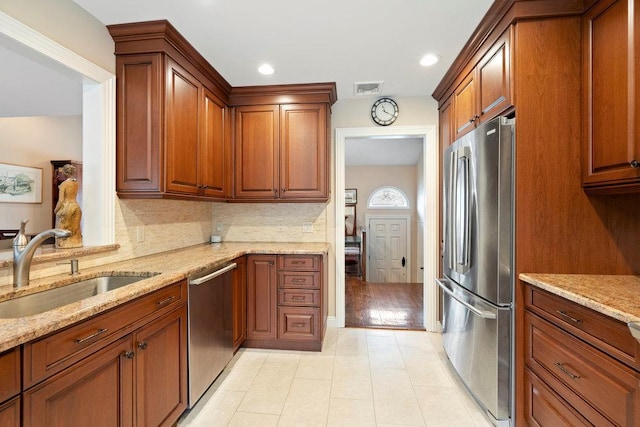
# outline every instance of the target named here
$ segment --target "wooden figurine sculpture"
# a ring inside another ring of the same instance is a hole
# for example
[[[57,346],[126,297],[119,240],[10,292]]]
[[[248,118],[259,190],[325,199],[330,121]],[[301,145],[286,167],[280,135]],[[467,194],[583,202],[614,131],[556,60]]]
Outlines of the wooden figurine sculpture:
[[[56,218],[55,228],[65,229],[71,231],[71,236],[66,238],[56,238],[56,248],[72,248],[83,247],[82,236],[80,225],[81,223],[82,211],[76,199],[78,193],[79,185],[75,177],[76,168],[70,164],[65,164],[62,168],[63,174],[68,178],[59,185],[59,199],[54,209]]]

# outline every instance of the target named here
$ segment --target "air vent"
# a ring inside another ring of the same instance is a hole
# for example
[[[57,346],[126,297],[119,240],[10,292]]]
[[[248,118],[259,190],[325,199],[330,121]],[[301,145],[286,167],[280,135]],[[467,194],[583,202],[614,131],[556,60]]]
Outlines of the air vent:
[[[354,82],[354,96],[377,96],[382,94],[382,90],[383,82],[379,81],[380,82]]]

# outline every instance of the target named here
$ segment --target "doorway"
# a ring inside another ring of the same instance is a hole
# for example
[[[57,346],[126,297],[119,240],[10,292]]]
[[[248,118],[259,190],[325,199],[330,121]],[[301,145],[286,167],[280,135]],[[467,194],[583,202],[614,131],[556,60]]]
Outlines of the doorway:
[[[409,217],[403,216],[367,216],[366,222],[369,235],[367,239],[368,245],[366,252],[369,256],[367,263],[368,271],[366,275],[367,281],[375,283],[405,283],[409,281],[411,276],[408,272],[410,268],[410,247],[409,243],[410,227]]]
[[[422,158],[422,165],[424,172],[422,182],[424,197],[420,199],[417,208],[422,217],[418,219],[419,229],[423,229],[422,239],[425,244],[421,245],[424,270],[423,297],[423,306],[424,326],[427,331],[437,331],[437,292],[435,287],[436,265],[438,257],[437,228],[437,220],[438,204],[437,195],[438,153],[436,133],[434,124],[429,126],[402,126],[387,128],[342,128],[336,129],[335,139],[336,177],[336,235],[335,239],[336,263],[336,326],[345,327],[345,291],[346,287],[344,259],[345,251],[344,231],[345,197],[345,150],[347,139],[352,138],[383,137],[415,137],[422,138],[423,143]]]

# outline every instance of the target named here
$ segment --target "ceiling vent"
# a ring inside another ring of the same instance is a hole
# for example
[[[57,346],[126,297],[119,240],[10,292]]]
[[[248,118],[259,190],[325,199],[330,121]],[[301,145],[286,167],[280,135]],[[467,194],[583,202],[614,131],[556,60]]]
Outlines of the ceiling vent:
[[[382,91],[383,81],[376,82],[354,82],[354,96],[376,96],[381,95]]]

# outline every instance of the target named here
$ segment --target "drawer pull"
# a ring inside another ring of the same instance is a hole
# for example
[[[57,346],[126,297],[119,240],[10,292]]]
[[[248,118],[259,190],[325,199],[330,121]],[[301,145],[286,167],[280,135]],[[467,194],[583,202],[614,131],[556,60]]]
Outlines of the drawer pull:
[[[306,326],[306,323],[302,322],[296,322],[292,323],[292,326],[297,327],[302,327]]]
[[[562,310],[555,311],[565,318],[569,320],[574,323],[578,324],[582,323],[582,320],[573,317],[566,312]]]
[[[564,363],[556,362],[554,362],[554,363],[559,369],[573,380],[580,379],[580,376],[572,373],[566,368],[565,367]]]
[[[294,283],[302,283],[306,282],[306,279],[296,278],[297,279],[292,279],[291,282]]]
[[[157,302],[155,303],[159,306],[162,306],[167,304],[175,300],[177,298],[173,295],[163,300]]]
[[[296,265],[305,264],[305,261],[297,260],[293,260],[295,261],[291,261],[291,265],[292,264]]]
[[[74,339],[74,343],[78,344],[82,344],[108,331],[108,329],[102,328],[99,329],[94,333],[84,338],[77,339]]]
[[[297,296],[295,295],[290,298],[295,301],[305,300],[306,298],[303,296]]]

